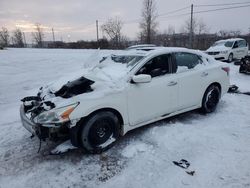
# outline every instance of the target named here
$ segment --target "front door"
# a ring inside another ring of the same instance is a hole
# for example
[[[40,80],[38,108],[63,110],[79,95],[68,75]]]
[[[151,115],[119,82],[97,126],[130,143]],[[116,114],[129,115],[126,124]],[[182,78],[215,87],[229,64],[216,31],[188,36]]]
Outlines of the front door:
[[[147,83],[131,83],[127,91],[128,103],[128,107],[129,121],[132,126],[145,122],[152,120],[155,118],[163,117],[176,110],[178,102],[178,84],[177,79],[175,75],[171,74],[171,67],[170,65],[171,61],[170,55],[166,54],[167,55],[161,55],[153,58],[140,68],[136,74],[149,74],[152,78],[151,82]]]

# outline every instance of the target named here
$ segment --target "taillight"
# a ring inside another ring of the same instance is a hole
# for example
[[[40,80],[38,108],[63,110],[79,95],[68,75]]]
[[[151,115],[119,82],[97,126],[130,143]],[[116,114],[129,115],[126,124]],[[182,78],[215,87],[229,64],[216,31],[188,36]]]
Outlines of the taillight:
[[[228,75],[229,75],[230,69],[229,67],[222,67],[222,71],[223,69],[227,74]]]

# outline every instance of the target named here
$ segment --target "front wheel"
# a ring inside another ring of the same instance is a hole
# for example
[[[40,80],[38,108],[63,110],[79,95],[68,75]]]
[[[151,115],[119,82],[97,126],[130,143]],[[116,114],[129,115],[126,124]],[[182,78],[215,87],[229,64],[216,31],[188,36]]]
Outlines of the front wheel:
[[[118,138],[119,134],[120,126],[118,117],[113,113],[108,111],[104,111],[95,114],[89,118],[86,122],[81,125],[80,136],[80,142],[84,149],[91,153],[100,153],[110,148]]]
[[[220,99],[221,92],[220,91],[219,87],[216,85],[212,85],[208,87],[204,94],[202,101],[202,107],[201,109],[203,113],[210,113],[214,111],[215,111],[215,110]]]

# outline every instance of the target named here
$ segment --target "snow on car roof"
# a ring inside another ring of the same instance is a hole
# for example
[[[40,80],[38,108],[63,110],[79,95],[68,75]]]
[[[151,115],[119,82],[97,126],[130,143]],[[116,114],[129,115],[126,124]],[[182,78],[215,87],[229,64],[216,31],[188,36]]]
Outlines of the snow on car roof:
[[[230,39],[219,40],[215,42],[223,42],[232,41],[241,40],[245,40],[242,38],[228,38]]]
[[[119,52],[114,55],[127,56],[151,56],[165,53],[180,52],[194,53],[200,56],[202,56],[210,59],[210,57],[206,54],[199,50],[190,49],[186,48],[176,47],[156,47],[152,50],[148,51],[134,49],[132,50],[124,50]]]
[[[156,47],[156,45],[152,44],[141,44],[139,45],[134,45],[127,48],[127,50],[139,48],[144,47]]]

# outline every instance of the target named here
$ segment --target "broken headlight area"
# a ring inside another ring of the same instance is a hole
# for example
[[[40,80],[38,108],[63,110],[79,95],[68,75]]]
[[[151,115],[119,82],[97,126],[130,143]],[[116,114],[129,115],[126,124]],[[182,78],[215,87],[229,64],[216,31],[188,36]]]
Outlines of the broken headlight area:
[[[55,104],[49,101],[42,101],[42,99],[38,96],[28,96],[30,97],[26,97],[21,100],[23,102],[24,108],[25,113],[29,113],[29,112],[34,116],[42,112],[43,111],[47,110],[51,110],[51,109],[55,108]]]
[[[53,125],[55,124],[55,126],[58,124],[60,124],[69,121],[69,116],[74,110],[77,107],[79,103],[74,103],[76,104],[73,104],[58,108],[47,111],[45,111],[38,115],[33,119],[35,123],[40,124],[42,124],[47,127],[54,127]]]
[[[20,111],[22,123],[25,128],[34,135],[38,136],[40,139],[44,140],[48,138],[52,140],[56,140],[58,138],[64,137],[69,134],[69,129],[71,122],[69,116],[74,110],[78,105],[80,103],[76,103],[58,108],[56,108],[55,104],[49,101],[44,101],[38,96],[25,97],[25,98],[21,100],[23,104]]]

